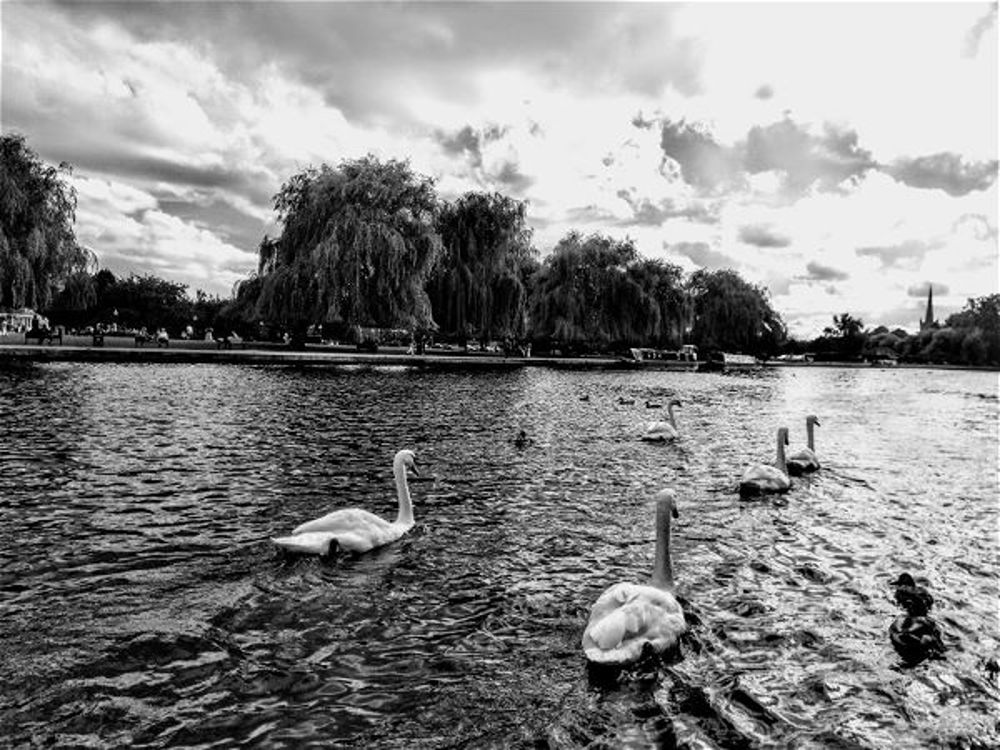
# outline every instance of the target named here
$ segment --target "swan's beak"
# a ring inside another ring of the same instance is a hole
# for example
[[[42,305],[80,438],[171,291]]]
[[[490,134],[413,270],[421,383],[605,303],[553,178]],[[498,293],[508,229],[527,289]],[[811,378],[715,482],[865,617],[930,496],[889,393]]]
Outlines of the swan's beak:
[[[672,503],[671,506],[671,513],[674,519],[679,518],[679,514],[676,505]]]
[[[815,418],[814,423],[817,426],[821,426],[820,420],[816,419]]]
[[[420,473],[415,460],[411,463],[410,467],[414,474],[420,477]]]

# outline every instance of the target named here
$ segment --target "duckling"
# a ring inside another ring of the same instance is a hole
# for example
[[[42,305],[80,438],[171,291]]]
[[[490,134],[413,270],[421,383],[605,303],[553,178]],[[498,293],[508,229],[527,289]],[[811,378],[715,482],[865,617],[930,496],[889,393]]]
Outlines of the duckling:
[[[523,428],[513,440],[515,447],[522,449],[530,444],[531,440]]]
[[[906,610],[909,615],[916,617],[927,615],[933,605],[933,598],[925,588],[916,584],[912,576],[905,572],[899,575],[896,581],[891,584],[896,587],[894,599],[897,605]]]
[[[908,663],[915,664],[927,658],[942,656],[945,650],[940,629],[935,621],[928,616],[920,616],[900,615],[890,626],[889,631],[890,639],[897,653]]]
[[[892,622],[889,629],[890,640],[898,654],[908,663],[916,664],[925,659],[942,655],[945,650],[939,626],[928,614],[933,605],[933,598],[925,588],[917,585],[910,573],[901,573],[893,583],[896,588],[894,596],[896,604],[906,611],[906,615],[901,615]]]

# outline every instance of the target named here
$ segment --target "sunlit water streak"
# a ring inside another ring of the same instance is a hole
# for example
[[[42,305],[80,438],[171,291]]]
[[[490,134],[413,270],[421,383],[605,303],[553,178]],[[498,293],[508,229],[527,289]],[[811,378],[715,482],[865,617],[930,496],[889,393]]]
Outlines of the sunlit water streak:
[[[997,683],[987,666],[998,654],[997,375],[992,373],[916,370],[792,369],[747,375],[565,372],[534,369],[504,373],[436,374],[370,367],[361,371],[164,365],[52,364],[0,370],[0,744],[205,746],[244,743],[271,747],[646,746],[685,742],[697,747],[990,747],[999,744]],[[678,490],[681,516],[675,527],[675,568],[694,625],[677,662],[609,686],[589,681],[579,642],[591,602],[612,582],[647,578],[653,561],[652,494],[666,484]],[[350,504],[393,515],[391,457],[401,446],[413,448],[430,480],[411,483],[418,525],[405,539],[376,553],[328,562],[280,557],[267,539],[335,507]],[[948,649],[946,659],[905,668],[890,646],[886,629],[896,614],[887,583],[904,568],[928,579]],[[734,490],[745,465],[773,458],[776,427],[789,426],[793,445],[804,444],[806,413],[818,414],[817,447],[824,468],[778,501],[741,502]],[[663,415],[643,403],[678,396],[681,439],[672,446],[638,441],[643,422]],[[520,451],[511,440],[523,427],[533,442]]]

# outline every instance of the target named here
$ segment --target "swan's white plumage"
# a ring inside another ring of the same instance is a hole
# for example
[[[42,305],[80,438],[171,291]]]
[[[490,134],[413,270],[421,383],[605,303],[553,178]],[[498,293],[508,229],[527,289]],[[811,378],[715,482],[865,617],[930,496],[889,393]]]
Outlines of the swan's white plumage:
[[[616,666],[623,666],[638,660],[648,645],[657,653],[673,648],[686,627],[683,611],[674,594],[669,548],[670,528],[670,516],[676,514],[672,490],[664,490],[657,494],[657,538],[656,559],[652,584],[616,583],[605,590],[592,606],[590,616],[582,637],[582,645],[587,659],[593,663]]]
[[[787,467],[790,474],[798,475],[818,471],[821,467],[815,452],[814,435],[814,425],[820,424],[816,416],[810,414],[806,419],[807,439],[808,447],[802,448],[788,455],[787,460]]]
[[[365,510],[353,508],[337,510],[302,524],[295,528],[290,536],[271,539],[275,544],[289,551],[304,554],[325,555],[329,553],[332,542],[336,541],[338,547],[354,553],[362,553],[397,540],[414,526],[411,501],[406,476],[407,467],[417,472],[412,451],[402,450],[396,454],[393,465],[397,488],[398,502],[397,520],[391,522]]]
[[[750,466],[744,473],[740,481],[739,488],[741,495],[752,495],[776,493],[787,491],[792,486],[787,473],[785,453],[788,437],[788,429],[783,427],[777,430],[777,450],[776,465],[758,464]]]
[[[665,651],[675,646],[680,635],[686,628],[682,607],[670,592],[653,586],[623,582],[614,585],[605,591],[592,606],[589,624],[583,635],[583,648],[588,661],[605,664],[626,664],[638,660],[647,642],[657,652]]]
[[[675,439],[679,437],[679,431],[677,427],[674,411],[674,406],[681,406],[681,402],[677,400],[672,400],[668,406],[669,421],[654,421],[646,423],[641,439],[645,441],[663,441]]]

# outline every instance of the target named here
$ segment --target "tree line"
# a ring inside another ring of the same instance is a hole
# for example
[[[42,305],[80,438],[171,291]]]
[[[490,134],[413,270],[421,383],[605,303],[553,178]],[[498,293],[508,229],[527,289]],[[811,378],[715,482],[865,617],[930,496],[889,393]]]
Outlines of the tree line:
[[[199,290],[192,300],[186,286],[149,275],[120,278],[97,268],[96,258],[78,245],[72,231],[76,195],[62,178],[70,168],[45,166],[18,135],[3,135],[0,152],[0,308],[36,307],[55,322],[74,327],[113,322],[126,327],[165,327],[174,334],[193,324],[198,336],[208,327],[252,338],[271,338],[286,333],[299,343],[318,330],[326,337],[361,344],[383,332],[462,343],[532,342],[536,349],[573,353],[621,351],[629,347],[676,349],[683,344],[766,357],[813,348],[833,357],[855,358],[887,346],[900,355],[976,363],[1000,363],[996,296],[973,301],[941,329],[906,338],[888,330],[863,331],[861,323],[845,312],[821,338],[808,343],[791,340],[766,288],[749,283],[733,270],[685,272],[670,262],[643,257],[632,240],[569,231],[543,260],[535,248],[526,218],[527,204],[496,192],[469,192],[451,201],[437,196],[432,179],[414,172],[407,162],[364,157],[306,169],[287,179],[273,200],[281,233],[261,240],[256,271],[236,285],[230,298],[212,297]]]

